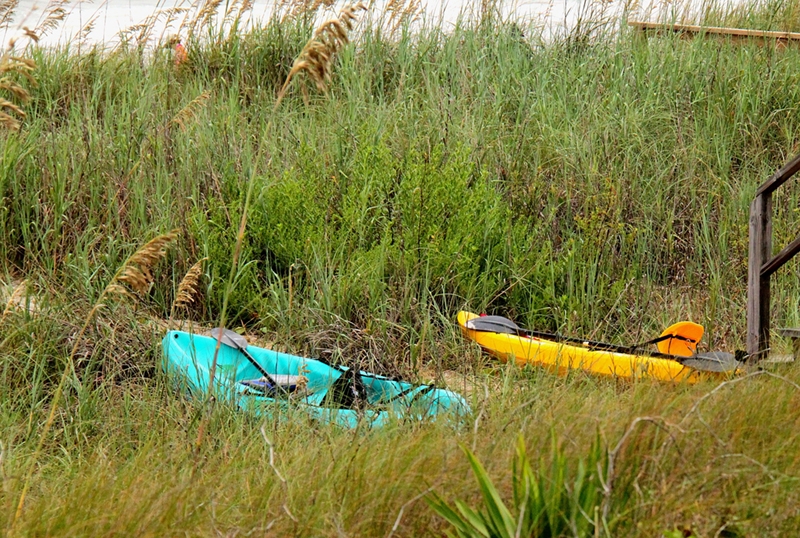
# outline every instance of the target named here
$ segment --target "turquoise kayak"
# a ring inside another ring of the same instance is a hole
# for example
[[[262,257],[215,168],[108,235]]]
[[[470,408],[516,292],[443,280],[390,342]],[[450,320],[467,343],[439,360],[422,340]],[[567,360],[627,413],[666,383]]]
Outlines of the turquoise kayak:
[[[214,382],[215,397],[231,402],[241,409],[260,415],[292,416],[296,413],[304,414],[323,423],[333,423],[352,429],[360,424],[375,427],[384,425],[393,420],[425,420],[443,415],[458,422],[470,412],[469,406],[460,394],[431,385],[415,384],[341,366],[333,367],[317,360],[277,352],[249,345],[244,351],[227,345],[220,345]],[[190,394],[201,395],[207,393],[210,370],[217,342],[216,338],[179,331],[169,331],[162,341],[165,371],[179,381]],[[258,363],[258,369],[251,361]]]

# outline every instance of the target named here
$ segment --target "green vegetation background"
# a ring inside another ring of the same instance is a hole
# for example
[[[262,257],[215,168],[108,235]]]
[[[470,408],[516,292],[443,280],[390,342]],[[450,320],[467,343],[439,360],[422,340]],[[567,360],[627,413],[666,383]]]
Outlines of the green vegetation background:
[[[629,386],[577,376],[564,380],[534,371],[489,371],[484,358],[455,332],[454,317],[459,308],[505,314],[523,325],[627,343],[645,340],[673,321],[690,318],[707,326],[706,348],[731,350],[744,345],[748,207],[756,188],[797,151],[800,138],[800,48],[668,36],[646,39],[615,21],[583,26],[545,42],[538,31],[485,10],[448,28],[428,22],[393,30],[376,14],[368,15],[352,45],[339,57],[328,93],[293,89],[280,109],[273,111],[274,96],[312,30],[311,17],[277,18],[244,33],[209,27],[187,44],[189,60],[178,67],[168,46],[151,53],[133,43],[110,52],[31,49],[36,78],[20,133],[0,132],[0,271],[8,281],[27,278],[37,308],[5,314],[0,332],[2,416],[0,519],[8,528],[49,399],[84,317],[121,263],[147,239],[177,227],[182,232],[145,302],[115,306],[93,325],[79,351],[77,369],[37,472],[28,507],[16,531],[29,535],[166,534],[387,535],[439,534],[446,526],[418,498],[429,486],[448,497],[479,499],[458,442],[473,448],[505,490],[517,435],[522,432],[533,454],[547,456],[553,429],[569,453],[585,454],[598,432],[612,447],[635,417],[656,417],[638,422],[623,459],[612,536],[687,528],[708,536],[730,527],[761,535],[797,528],[797,378],[793,367],[709,394],[712,385],[691,388],[644,384]],[[158,342],[178,283],[190,265],[207,256],[199,302],[180,315],[212,325],[221,305],[248,180],[256,183],[230,306],[231,323],[292,350],[415,378],[458,372],[476,411],[476,423],[457,435],[440,424],[355,435],[305,424],[262,424],[218,406],[213,410],[208,445],[198,454],[191,446],[202,410],[178,396],[158,373]],[[707,21],[786,29],[800,23],[794,2],[766,2],[752,12],[706,13]],[[797,265],[792,262],[777,277],[772,299],[776,326],[799,322]],[[779,249],[797,235],[798,190],[790,186],[775,197],[774,243]],[[281,475],[268,462],[267,441],[275,443]]]

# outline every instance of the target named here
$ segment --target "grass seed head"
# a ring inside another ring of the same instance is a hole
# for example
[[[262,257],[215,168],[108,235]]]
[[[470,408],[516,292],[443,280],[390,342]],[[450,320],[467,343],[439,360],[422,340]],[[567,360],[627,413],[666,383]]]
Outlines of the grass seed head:
[[[4,90],[22,102],[26,103],[30,100],[30,95],[27,90],[14,80],[9,77],[0,78],[0,89]]]
[[[0,317],[0,326],[3,323],[12,310],[20,306],[20,303],[23,295],[27,289],[27,280],[24,280],[15,287],[8,300],[2,314]]]
[[[194,99],[178,112],[170,122],[177,125],[184,131],[187,129],[187,125],[191,120],[195,119],[206,106],[211,95],[209,91],[203,91],[199,96]]]
[[[21,124],[17,119],[10,115],[0,111],[0,127],[3,127],[11,131],[19,131]]]
[[[23,26],[23,31],[24,35],[30,39],[35,43],[39,43],[39,37],[36,33],[26,26]]]
[[[4,110],[8,111],[13,112],[22,117],[25,117],[25,113],[20,107],[9,101],[2,98],[0,98],[0,110]]]
[[[325,92],[330,81],[333,63],[336,55],[349,41],[348,32],[352,30],[357,19],[357,11],[366,10],[365,5],[360,2],[344,8],[338,18],[329,20],[320,26],[295,60],[277,98],[275,108],[280,104],[293,79],[300,73],[305,73],[321,92]]]
[[[151,240],[134,253],[127,261],[106,289],[106,293],[115,294],[131,297],[130,290],[138,294],[143,294],[148,290],[153,280],[152,270],[156,263],[165,256],[167,247],[177,237],[177,229],[166,234],[160,235]]]
[[[40,37],[45,35],[59,26],[62,21],[66,18],[68,6],[71,0],[52,0],[44,7],[44,16],[41,22],[32,32]]]
[[[194,264],[189,270],[179,284],[175,299],[173,303],[173,310],[180,308],[186,308],[195,301],[199,282],[202,275],[202,269],[203,263],[209,258],[203,258]]]
[[[132,299],[135,299],[135,296],[128,291],[125,287],[113,281],[106,289],[107,294],[117,295]]]
[[[283,7],[286,14],[282,20],[295,20],[302,17],[307,19],[313,19],[320,10],[329,9],[335,4],[335,0],[286,0]]]
[[[419,20],[424,11],[421,0],[389,0],[385,9],[385,13],[389,16],[382,24],[383,31],[391,38],[395,38],[399,30],[407,23],[412,23]]]
[[[19,5],[19,0],[0,0],[0,28],[6,27],[12,20]]]
[[[13,131],[18,131],[21,126],[20,120],[27,116],[21,106],[4,97],[4,94],[24,104],[30,100],[30,93],[15,79],[19,76],[25,78],[33,87],[37,85],[32,73],[36,66],[33,60],[9,55],[8,51],[0,55],[0,127]]]

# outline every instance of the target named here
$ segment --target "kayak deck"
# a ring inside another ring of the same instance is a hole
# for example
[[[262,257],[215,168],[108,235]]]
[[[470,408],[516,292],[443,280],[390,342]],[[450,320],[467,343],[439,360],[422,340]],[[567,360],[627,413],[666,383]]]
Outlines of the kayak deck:
[[[371,426],[381,426],[394,418],[419,420],[443,414],[458,419],[469,412],[470,408],[464,399],[454,392],[429,385],[415,384],[366,372],[359,372],[356,377],[347,367],[332,367],[320,361],[252,346],[246,348],[254,360],[278,382],[278,387],[265,387],[262,374],[239,350],[221,344],[217,356],[214,387],[216,397],[234,402],[237,407],[260,415],[298,411],[322,422],[329,422],[352,428],[365,421]],[[163,339],[164,369],[182,383],[189,394],[200,395],[207,393],[211,367],[217,344],[216,338],[179,331],[169,331]],[[365,395],[359,406],[350,406],[340,403],[332,392],[338,387],[348,389],[346,382],[348,378],[357,377]]]
[[[467,327],[467,321],[481,316],[470,312],[463,311],[458,313],[458,323],[463,334],[480,345],[485,351],[503,361],[513,361],[519,365],[533,364],[545,367],[562,375],[574,370],[579,370],[602,376],[633,379],[646,378],[677,382],[695,383],[710,376],[708,372],[700,372],[684,365],[673,359],[623,353],[606,350],[592,349],[585,346],[564,343],[540,338],[493,332],[475,330]]]

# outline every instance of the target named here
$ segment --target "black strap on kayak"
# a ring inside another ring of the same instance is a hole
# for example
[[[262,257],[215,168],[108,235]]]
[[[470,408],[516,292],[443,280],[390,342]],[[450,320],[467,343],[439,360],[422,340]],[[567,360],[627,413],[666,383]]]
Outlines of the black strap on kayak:
[[[361,371],[358,371],[358,375],[364,378],[380,379],[384,379],[397,382],[402,381],[402,378],[398,376],[393,376],[391,377],[373,373]],[[342,372],[348,372],[354,369],[341,364],[333,365],[328,362],[316,359],[330,367],[331,367]]]
[[[332,383],[323,399],[321,406],[326,407],[344,409],[363,409],[368,404],[366,386],[358,373],[354,369],[346,370]]]
[[[323,400],[322,407],[361,408],[367,404],[366,389],[362,379],[366,378],[379,379],[394,382],[399,382],[403,380],[398,376],[388,377],[383,375],[360,371],[340,364],[334,365],[327,363],[325,364],[343,373],[334,383]],[[421,386],[427,387],[418,393],[418,395],[426,393],[436,387],[433,383],[429,385],[414,385],[393,396],[387,400],[378,402],[378,405],[386,405],[406,396]],[[349,393],[353,393],[354,398],[350,397]],[[415,401],[417,394],[411,401]]]
[[[421,387],[425,387],[423,389],[417,392],[407,404],[410,405],[420,396],[425,393],[429,392],[435,388],[434,383],[429,385],[415,385],[408,388],[393,396],[387,400],[379,403],[384,404],[388,404],[404,397],[411,393],[415,390]]]
[[[627,348],[631,351],[635,350],[641,347],[653,344],[656,344],[662,341],[671,339],[683,341],[691,343],[697,344],[696,340],[681,335],[677,335],[667,334],[642,343],[636,344]]]
[[[426,385],[424,389],[419,391],[415,394],[412,397],[408,404],[409,407],[413,405],[418,399],[424,395],[432,391],[436,387],[432,384],[430,385]]]

